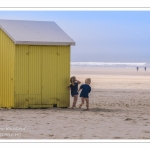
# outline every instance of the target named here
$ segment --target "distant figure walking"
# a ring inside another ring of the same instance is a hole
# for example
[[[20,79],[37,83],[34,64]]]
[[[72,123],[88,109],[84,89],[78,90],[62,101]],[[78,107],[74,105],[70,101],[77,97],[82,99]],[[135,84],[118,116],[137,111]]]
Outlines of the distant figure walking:
[[[145,69],[146,72],[146,65],[144,69]]]
[[[137,72],[139,68],[137,65]]]

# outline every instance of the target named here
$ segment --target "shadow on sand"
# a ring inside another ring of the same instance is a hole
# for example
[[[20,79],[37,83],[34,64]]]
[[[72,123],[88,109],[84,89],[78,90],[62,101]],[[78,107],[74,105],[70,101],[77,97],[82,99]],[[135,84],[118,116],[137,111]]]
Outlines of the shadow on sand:
[[[63,111],[61,112],[65,111],[74,112],[74,111],[83,112],[109,112],[107,113],[112,112],[122,112],[125,110],[119,109],[112,109],[98,108],[91,108],[88,110],[87,110],[83,108],[79,109],[80,108],[73,108],[75,109],[69,108],[52,108],[48,110]]]
[[[69,108],[62,108],[52,107],[54,108],[50,108],[44,109],[46,108],[42,109],[43,108],[39,109],[40,108],[32,109],[8,109],[4,108],[6,109],[1,109],[0,111],[13,111],[11,112],[22,111],[20,112],[25,111],[25,112],[27,111],[31,112],[29,111],[35,111],[35,112],[40,110],[40,111],[44,112],[49,111],[64,112],[68,111],[69,112],[109,112],[107,113],[112,112],[122,112],[126,110],[118,109],[114,109],[116,108],[112,109],[101,108],[95,107],[96,108],[91,108],[88,110],[87,110],[84,108],[78,109],[80,108],[73,108],[75,109]]]

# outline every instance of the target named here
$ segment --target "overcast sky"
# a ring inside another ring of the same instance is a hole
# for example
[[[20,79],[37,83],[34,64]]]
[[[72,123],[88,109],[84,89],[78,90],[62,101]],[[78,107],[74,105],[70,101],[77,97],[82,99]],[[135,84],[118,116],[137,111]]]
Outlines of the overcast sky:
[[[76,42],[76,46],[71,46],[71,62],[83,62],[87,61],[92,62],[150,62],[150,11],[95,11],[90,11],[0,11],[0,19],[8,19],[25,20],[54,21]]]

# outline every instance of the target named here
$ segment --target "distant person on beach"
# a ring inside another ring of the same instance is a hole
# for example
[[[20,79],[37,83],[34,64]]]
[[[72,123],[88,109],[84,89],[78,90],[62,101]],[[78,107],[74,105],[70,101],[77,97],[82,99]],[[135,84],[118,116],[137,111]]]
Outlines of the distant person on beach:
[[[82,84],[80,87],[80,88],[78,92],[81,90],[82,90],[80,94],[81,99],[81,103],[79,107],[80,109],[84,103],[84,99],[86,102],[86,106],[88,111],[89,109],[89,94],[91,91],[91,87],[89,86],[91,82],[91,80],[92,79],[88,78],[85,80],[85,84]]]
[[[137,65],[137,72],[139,68]]]
[[[78,84],[82,83],[81,82],[77,80],[75,76],[74,76],[70,78],[70,85],[68,87],[69,90],[71,90],[71,96],[74,98],[72,106],[72,110],[75,106],[76,108],[76,104],[78,99]]]
[[[146,65],[144,69],[145,69],[146,72]]]

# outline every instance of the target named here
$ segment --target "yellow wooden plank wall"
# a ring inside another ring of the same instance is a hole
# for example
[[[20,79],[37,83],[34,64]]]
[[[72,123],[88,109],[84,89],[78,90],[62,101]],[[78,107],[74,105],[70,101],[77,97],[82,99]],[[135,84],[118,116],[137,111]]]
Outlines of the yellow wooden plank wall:
[[[22,45],[16,45],[15,58],[15,84],[14,82],[15,86],[15,103],[14,101],[15,106],[13,107],[18,108],[27,108],[28,106],[29,90],[29,84],[28,86],[29,78],[29,63],[28,65],[29,59],[29,50],[28,46]]]
[[[0,29],[0,107],[5,107],[9,108],[14,107],[14,60],[15,46],[13,42],[5,33],[5,32]]]
[[[31,105],[41,105],[42,89],[42,82],[41,84],[42,76],[42,51],[43,47],[41,46],[29,46],[29,63],[28,61],[29,69],[28,75],[29,77],[29,105],[32,107]]]
[[[70,46],[16,46],[15,70],[15,107],[18,108],[26,108],[30,107],[32,108],[51,107],[56,104],[57,104],[58,107],[69,107],[69,103],[70,95],[68,90],[67,87],[69,85],[70,71]]]
[[[58,49],[58,79],[57,77],[58,96],[57,96],[59,101],[58,102],[58,107],[69,107],[70,105],[70,96],[69,92],[70,92],[67,88],[68,84],[69,86],[70,74],[70,46],[59,46]]]
[[[57,104],[57,82],[58,74],[57,70],[58,63],[57,46],[45,46],[43,47],[42,66],[42,104],[50,104],[52,105]]]

